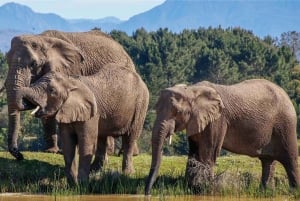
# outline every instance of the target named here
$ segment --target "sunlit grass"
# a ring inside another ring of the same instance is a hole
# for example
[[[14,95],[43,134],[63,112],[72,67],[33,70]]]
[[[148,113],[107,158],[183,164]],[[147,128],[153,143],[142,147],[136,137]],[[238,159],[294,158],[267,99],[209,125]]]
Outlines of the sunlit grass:
[[[0,152],[0,193],[9,192],[18,192],[37,193],[61,195],[92,194],[144,194],[145,182],[148,175],[151,162],[151,156],[147,154],[142,154],[134,158],[135,173],[129,176],[121,174],[122,157],[113,156],[109,156],[109,160],[105,167],[104,171],[97,173],[91,175],[89,184],[73,187],[68,187],[64,173],[64,163],[62,155],[36,152],[24,152],[25,161],[17,161],[7,152]],[[256,158],[238,155],[219,156],[214,170],[216,177],[215,179],[203,194],[222,196],[239,196],[262,197],[291,196],[299,198],[300,193],[297,191],[291,192],[288,186],[288,181],[283,167],[277,162],[274,180],[274,189],[262,190],[259,187],[261,171],[260,161]],[[162,196],[173,195],[186,195],[194,193],[188,188],[184,178],[187,156],[164,156],[162,162],[158,178],[152,189],[152,195],[158,195]]]

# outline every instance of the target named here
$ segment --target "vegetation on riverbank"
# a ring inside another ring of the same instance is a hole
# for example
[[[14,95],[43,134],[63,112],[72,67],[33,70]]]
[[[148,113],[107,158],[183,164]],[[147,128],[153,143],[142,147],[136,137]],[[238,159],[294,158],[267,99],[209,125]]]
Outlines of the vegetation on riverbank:
[[[142,154],[134,158],[134,162],[136,173],[129,176],[121,174],[121,157],[110,156],[105,169],[102,173],[98,173],[91,175],[91,180],[89,184],[84,184],[79,187],[69,187],[66,183],[63,167],[64,163],[62,155],[34,152],[24,152],[25,160],[21,161],[14,160],[8,152],[0,152],[0,193],[9,192],[15,192],[38,193],[60,195],[89,194],[144,194],[145,180],[148,174],[151,161],[151,156],[147,154]],[[275,175],[273,183],[275,188],[264,191],[259,188],[259,184],[261,172],[260,162],[258,159],[237,155],[228,155],[219,157],[215,168],[216,178],[211,184],[209,184],[202,194],[208,195],[229,196],[269,197],[284,196],[290,196],[294,198],[300,197],[300,191],[291,191],[288,186],[288,181],[283,167],[277,162]],[[188,195],[193,193],[187,186],[184,177],[186,162],[186,156],[164,156],[160,171],[160,175],[152,190],[152,195],[158,195],[162,196],[169,195]]]

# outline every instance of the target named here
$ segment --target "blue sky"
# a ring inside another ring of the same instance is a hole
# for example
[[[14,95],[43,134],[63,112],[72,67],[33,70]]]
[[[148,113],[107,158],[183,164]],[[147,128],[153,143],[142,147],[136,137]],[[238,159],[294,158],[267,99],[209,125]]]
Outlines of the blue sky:
[[[148,10],[158,5],[162,4],[166,0],[0,0],[0,6],[6,3],[11,2],[19,3],[31,7],[35,12],[44,13],[54,13],[68,19],[77,19],[81,18],[92,19],[97,19],[106,17],[111,16],[117,17],[122,20],[126,20],[135,15]]]

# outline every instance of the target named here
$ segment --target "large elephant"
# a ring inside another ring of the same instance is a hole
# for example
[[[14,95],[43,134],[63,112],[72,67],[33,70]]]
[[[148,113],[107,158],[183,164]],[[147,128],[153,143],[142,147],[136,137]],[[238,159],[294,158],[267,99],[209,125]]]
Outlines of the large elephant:
[[[59,73],[50,73],[45,75],[38,81],[32,85],[33,91],[37,88],[43,88],[47,94],[37,97],[33,94],[26,94],[31,91],[24,88],[24,92],[29,99],[35,104],[39,105],[42,109],[38,110],[36,114],[39,117],[47,118],[55,116],[56,120],[59,124],[60,135],[66,167],[66,174],[69,181],[87,180],[90,169],[92,170],[101,168],[105,158],[107,137],[111,136],[115,137],[122,136],[122,140],[124,152],[123,158],[122,169],[125,174],[129,174],[134,172],[132,157],[136,142],[142,131],[143,125],[148,107],[149,97],[149,93],[147,87],[138,74],[129,69],[116,64],[108,64],[100,69],[98,73],[90,76],[83,76],[69,77]],[[79,163],[78,176],[72,165],[74,158],[75,148],[78,143],[79,150]],[[90,166],[91,160],[94,153],[94,146],[96,141],[98,135],[97,152],[91,169]]]
[[[91,75],[96,73],[104,65],[108,63],[116,63],[135,71],[134,65],[131,59],[120,44],[107,35],[99,31],[94,31],[78,33],[71,33],[55,31],[47,31],[38,35],[25,35],[14,37],[11,42],[11,48],[7,54],[7,60],[9,65],[9,69],[5,84],[7,93],[9,121],[8,134],[8,148],[11,154],[19,160],[24,159],[18,148],[18,136],[20,124],[20,111],[32,109],[34,106],[26,99],[22,93],[22,88],[27,87],[49,71],[53,71],[68,75]],[[58,151],[57,143],[56,126],[54,119],[42,119],[43,124],[46,148],[47,151],[54,152]]]
[[[203,176],[203,178],[212,178],[213,171],[213,167],[220,152],[221,148],[237,153],[259,158],[262,165],[262,171],[261,184],[264,188],[272,176],[275,160],[279,161],[284,167],[287,173],[291,188],[299,185],[297,136],[296,131],[296,126],[297,122],[296,113],[292,103],[283,89],[272,83],[266,80],[260,79],[255,79],[228,86],[215,84],[205,81],[193,85],[187,86],[179,85],[162,90],[156,106],[157,115],[152,134],[152,160],[150,172],[146,183],[145,194],[150,194],[152,186],[156,179],[161,162],[163,141],[175,132],[185,129],[188,137],[189,147],[188,161],[194,160],[206,168],[205,173],[209,172],[209,175]],[[187,175],[188,183],[192,178]]]

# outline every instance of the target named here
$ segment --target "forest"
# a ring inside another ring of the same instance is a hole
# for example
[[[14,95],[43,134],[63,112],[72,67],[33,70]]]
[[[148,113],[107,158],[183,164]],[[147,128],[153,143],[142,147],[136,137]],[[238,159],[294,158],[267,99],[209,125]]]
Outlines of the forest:
[[[300,120],[300,32],[293,31],[284,33],[278,38],[272,38],[270,35],[262,39],[256,36],[250,31],[239,28],[200,28],[196,30],[184,30],[180,33],[176,33],[162,28],[153,32],[149,32],[142,28],[137,30],[129,36],[124,32],[116,30],[109,33],[112,37],[120,43],[130,55],[134,62],[137,70],[147,85],[150,92],[150,102],[143,132],[139,141],[139,147],[141,152],[151,152],[150,146],[152,125],[155,119],[155,112],[154,107],[161,89],[181,83],[190,84],[205,80],[221,84],[233,84],[247,79],[256,78],[262,78],[267,79],[279,85],[284,88],[292,100],[298,115],[298,123]],[[29,112],[23,112],[19,142],[21,150],[42,150],[43,146],[43,140],[41,123],[39,119],[31,116]],[[7,131],[8,121],[7,116],[6,95],[4,91],[0,95],[0,150],[7,150]],[[181,132],[174,136],[173,145],[164,147],[164,153],[170,155],[175,155],[186,154],[188,149],[184,132]],[[5,58],[5,53],[0,53],[0,88],[2,88],[7,73],[8,67]],[[300,138],[300,122],[298,125],[298,135]],[[120,147],[120,142],[115,144]]]

